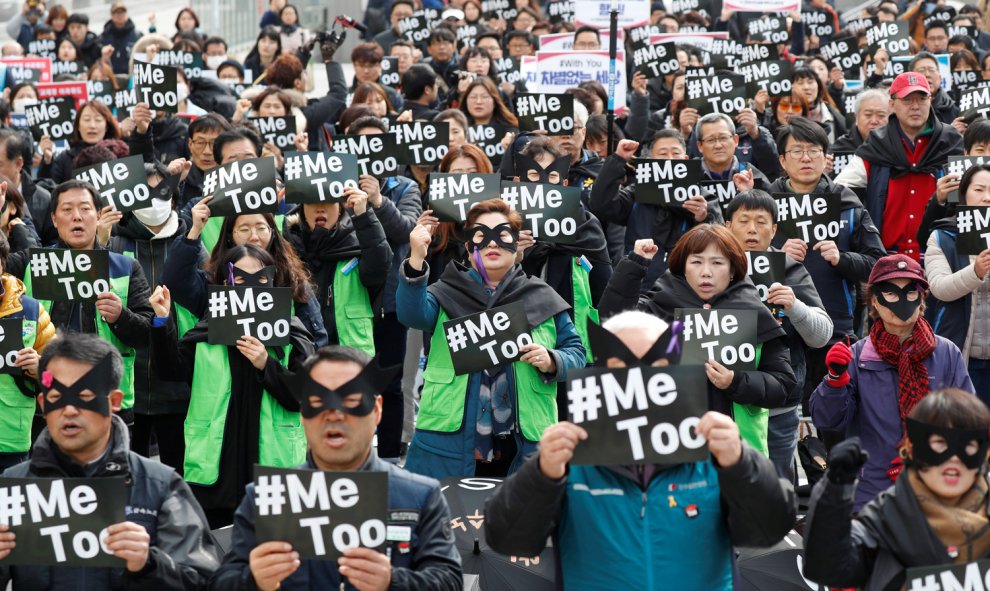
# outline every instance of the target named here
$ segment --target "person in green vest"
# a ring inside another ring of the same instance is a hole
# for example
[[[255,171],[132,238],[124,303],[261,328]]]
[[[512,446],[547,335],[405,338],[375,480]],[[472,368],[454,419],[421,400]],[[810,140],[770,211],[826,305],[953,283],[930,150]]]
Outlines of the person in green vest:
[[[158,286],[151,298],[156,317],[151,339],[156,371],[159,378],[187,382],[192,390],[184,428],[185,442],[184,476],[207,515],[212,529],[232,524],[233,513],[243,497],[246,485],[253,480],[252,467],[257,464],[291,468],[304,462],[306,445],[299,414],[299,404],[282,378],[295,372],[314,350],[311,338],[296,316],[292,316],[290,326],[290,345],[283,347],[266,347],[251,335],[240,338],[236,347],[208,344],[208,318],[204,318],[180,339],[174,323],[170,322],[171,296],[168,287]],[[253,245],[247,244],[229,249],[223,258],[210,267],[210,283],[216,285],[243,284],[270,285],[269,279],[275,272],[275,261],[267,252]]]
[[[322,310],[322,318],[330,343],[354,347],[371,355],[375,355],[373,302],[377,299],[388,275],[392,257],[391,249],[373,208],[368,207],[368,197],[362,190],[348,187],[343,194],[347,203],[308,203],[300,205],[286,219],[285,237],[308,268],[315,284],[318,301]]]
[[[154,313],[148,301],[150,289],[139,261],[111,251],[109,255],[109,291],[99,294],[95,302],[64,300],[42,303],[48,311],[56,328],[66,332],[97,334],[112,343],[122,355],[125,369],[121,389],[124,393],[120,415],[129,425],[133,425],[134,385],[134,363],[137,349],[148,347],[150,322]],[[73,179],[56,186],[51,197],[51,218],[60,238],[54,247],[84,250],[102,249],[96,239],[100,213],[96,188],[88,182]],[[7,272],[23,280],[28,294],[32,294],[28,250],[10,254],[7,261]]]
[[[6,238],[0,234],[0,309],[0,318],[23,318],[22,332],[23,348],[17,352],[14,364],[24,371],[24,378],[15,378],[7,374],[0,376],[0,471],[28,459],[32,438],[32,423],[36,407],[35,401],[37,370],[40,355],[49,342],[55,337],[55,329],[45,308],[36,300],[27,295],[25,287],[19,279],[3,271],[11,249]]]
[[[603,320],[626,310],[637,309],[656,315],[669,323],[673,321],[675,308],[696,308],[730,310],[754,310],[757,316],[756,371],[732,371],[713,358],[698,369],[704,371],[709,381],[708,394],[709,408],[734,418],[744,439],[762,453],[769,456],[767,439],[769,409],[781,407],[797,382],[790,364],[790,352],[785,331],[761,300],[755,286],[747,279],[748,263],[742,245],[724,225],[701,224],[686,232],[670,252],[667,269],[647,295],[641,295],[641,283],[658,248],[651,239],[637,240],[632,253],[622,259],[616,268],[601,300],[600,311]]]
[[[569,370],[585,366],[585,350],[568,313],[570,306],[542,280],[526,275],[514,261],[522,218],[502,199],[493,199],[473,205],[467,216],[465,248],[471,253],[471,266],[449,263],[440,279],[427,289],[429,269],[425,260],[432,237],[430,227],[420,224],[410,233],[411,255],[402,265],[397,300],[398,319],[409,327],[432,334],[417,424],[405,465],[408,470],[435,478],[474,476],[501,477],[518,469],[524,457],[534,451],[544,429],[557,421],[556,384],[565,380]],[[442,327],[443,322],[515,302],[524,302],[532,343],[521,346],[517,362],[465,375],[455,375],[450,352]]]

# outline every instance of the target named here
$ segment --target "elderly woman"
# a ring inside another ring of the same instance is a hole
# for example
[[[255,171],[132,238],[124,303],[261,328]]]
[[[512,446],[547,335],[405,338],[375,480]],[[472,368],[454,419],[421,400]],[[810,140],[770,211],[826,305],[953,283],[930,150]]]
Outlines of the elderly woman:
[[[757,315],[758,370],[732,371],[716,360],[709,360],[703,368],[709,380],[709,408],[733,417],[744,439],[761,452],[768,454],[767,437],[769,409],[782,406],[796,382],[790,363],[790,354],[784,330],[762,302],[754,285],[747,280],[748,263],[742,245],[725,226],[701,224],[688,231],[672,249],[668,258],[668,269],[649,293],[641,296],[641,283],[658,248],[651,239],[637,240],[632,254],[623,259],[616,268],[599,303],[599,312],[603,319],[632,308],[638,308],[672,322],[676,308],[703,308],[727,310],[754,310]]]
[[[869,458],[861,472],[862,481],[856,492],[855,507],[857,511],[887,488],[901,470],[902,462],[897,450],[904,434],[904,421],[914,408],[930,391],[951,387],[960,388],[972,393],[974,389],[960,351],[951,341],[935,334],[924,316],[924,292],[930,287],[923,270],[917,262],[902,253],[881,258],[870,273],[866,295],[870,316],[875,320],[869,335],[850,347],[841,342],[835,344],[826,355],[827,373],[809,401],[815,427],[860,436]]]

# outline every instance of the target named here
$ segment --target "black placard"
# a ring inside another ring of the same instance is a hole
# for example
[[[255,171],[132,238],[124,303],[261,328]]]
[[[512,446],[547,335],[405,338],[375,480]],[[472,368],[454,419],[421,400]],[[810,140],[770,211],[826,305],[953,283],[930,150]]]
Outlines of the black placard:
[[[577,229],[583,222],[581,215],[581,191],[580,187],[548,184],[502,181],[501,198],[522,215],[524,223],[524,229],[532,231],[534,239],[544,242],[563,244],[575,244],[577,237]]]
[[[85,64],[80,61],[74,61],[52,60],[52,76],[77,76],[82,73],[86,72]]]
[[[379,83],[396,89],[399,85],[401,80],[401,75],[399,71],[399,57],[384,57],[381,62],[381,71],[379,77]]]
[[[950,564],[926,567],[915,567],[907,568],[905,584],[903,588],[909,591],[940,591],[961,590],[984,591],[988,588],[983,583],[990,579],[990,561],[985,559],[963,564]]]
[[[712,66],[718,69],[734,69],[740,61],[743,45],[733,39],[727,39],[717,38],[713,39],[708,49],[704,53],[704,64]]]
[[[723,113],[733,117],[746,107],[746,81],[743,75],[717,75],[712,77],[701,77],[686,79],[687,106],[695,109],[702,115],[713,113]]]
[[[515,84],[522,80],[522,76],[519,58],[507,56],[495,60],[496,73],[499,83],[504,83]]]
[[[177,75],[177,68],[141,62],[134,62],[132,75],[137,101],[147,103],[151,109],[174,113],[178,112]]]
[[[24,348],[32,346],[35,340],[37,325],[37,321],[26,321],[31,323],[31,331],[25,331],[24,318],[1,318],[0,323],[0,374],[5,374],[17,377],[23,376],[23,370],[15,365],[18,352]]]
[[[544,5],[544,11],[552,24],[557,24],[563,22],[573,22],[574,16],[574,4],[572,0],[553,0]]]
[[[848,71],[856,69],[862,66],[863,62],[863,57],[859,50],[858,41],[855,37],[845,37],[820,46],[819,52],[822,57],[844,71]]]
[[[68,300],[87,302],[95,301],[99,293],[110,292],[109,273],[109,250],[88,250],[31,248],[30,253],[30,278],[32,285],[31,293],[36,299],[57,301]]]
[[[124,212],[151,207],[151,192],[144,166],[143,156],[135,155],[89,166],[73,171],[74,177],[91,183],[97,190],[103,206],[109,205],[119,211]]]
[[[482,201],[497,198],[501,195],[500,175],[496,173],[491,174],[475,173],[430,173],[429,178],[429,198],[427,209],[433,210],[433,215],[441,221],[463,223],[471,207]]]
[[[204,62],[202,52],[192,52],[177,50],[160,50],[156,55],[154,61],[155,64],[177,68],[181,68],[188,80],[196,79],[200,78],[204,69]]]
[[[967,170],[973,166],[986,164],[990,163],[990,156],[949,156],[947,162],[945,169],[946,174],[957,174],[961,177]],[[957,189],[950,192],[947,198],[947,203],[959,203],[959,191]]]
[[[333,137],[332,151],[336,153],[351,154],[357,156],[360,173],[374,176],[380,179],[398,173],[399,163],[397,156],[400,151],[394,136],[390,134],[369,134],[367,135],[338,135]]]
[[[944,5],[940,6],[936,6],[932,13],[924,18],[923,24],[926,29],[933,23],[938,22],[948,25],[956,13],[955,7],[948,5]]]
[[[872,17],[865,17],[863,18],[853,19],[846,22],[845,33],[849,35],[854,36],[861,31],[871,28],[877,24],[878,20]]]
[[[344,192],[347,187],[359,188],[359,169],[356,155],[311,151],[309,152],[289,152],[285,154],[285,177],[286,201],[292,203],[344,202]]]
[[[449,124],[445,122],[439,123],[433,123],[421,121],[401,122],[389,126],[389,135],[393,136],[398,147],[397,157],[399,164],[416,165],[438,165],[449,149]]]
[[[792,63],[788,60],[768,60],[749,63],[740,66],[737,70],[742,72],[746,81],[747,93],[751,96],[755,96],[760,89],[765,89],[771,97],[790,95],[792,91]]]
[[[37,104],[26,106],[25,115],[35,141],[40,141],[42,136],[47,135],[54,141],[67,139],[73,134],[73,101],[69,98],[58,98],[42,101]]]
[[[978,36],[980,31],[978,27],[966,25],[959,25],[947,24],[948,30],[948,35],[950,39],[956,36],[960,36],[969,37],[975,40]]]
[[[743,46],[740,56],[740,60],[742,64],[764,60],[775,60],[779,59],[779,52],[776,45],[763,43],[754,43]]]
[[[467,130],[468,142],[483,150],[491,162],[493,167],[497,169],[506,148],[500,143],[510,129],[504,125],[493,121],[487,125],[478,124],[469,126]]]
[[[747,275],[756,287],[761,299],[776,316],[778,310],[776,305],[767,303],[769,288],[775,283],[785,284],[786,254],[778,251],[747,251],[748,270]]]
[[[255,536],[258,542],[275,541],[288,541],[302,560],[337,560],[345,549],[352,547],[383,549],[388,537],[388,474],[384,472],[346,472],[287,469],[254,465],[254,498]]]
[[[549,136],[570,135],[574,133],[573,96],[568,94],[555,94],[521,93],[515,96],[515,112],[519,121],[519,130],[524,131],[546,130]]]
[[[398,23],[398,29],[401,36],[415,44],[420,45],[426,45],[430,34],[430,28],[427,16],[421,11],[417,11],[412,16],[401,19]]]
[[[115,91],[110,81],[106,80],[87,80],[87,90],[91,101],[100,101],[112,109],[116,106],[114,102],[114,95]]]
[[[510,0],[482,0],[482,19],[489,20],[499,18],[506,21],[512,21],[518,14],[518,10]]]
[[[36,55],[40,57],[46,57],[53,60],[57,58],[56,39],[36,39],[29,42],[27,54],[32,55]]]
[[[16,536],[16,545],[4,560],[4,564],[15,565],[107,567],[122,568],[125,562],[102,548],[108,526],[125,521],[124,507],[127,499],[124,478],[0,478],[0,497],[7,501],[0,505],[0,523],[5,523]]]
[[[641,72],[650,79],[671,74],[680,70],[680,65],[676,53],[676,45],[672,43],[649,44],[633,51],[633,63],[636,71]]]
[[[977,255],[990,247],[990,206],[975,206],[957,205],[956,219],[957,231],[956,245],[958,253],[962,255]]]
[[[878,49],[883,48],[892,56],[910,54],[910,45],[908,24],[902,20],[897,22],[883,22],[867,30],[866,35],[870,55],[875,55]]]
[[[705,181],[701,183],[703,188],[707,191],[706,199],[713,199],[717,201],[723,213],[723,217],[725,217],[725,211],[728,205],[737,192],[737,188],[732,180],[722,180],[718,181]]]
[[[750,371],[756,369],[757,319],[756,310],[687,309],[677,308],[674,315],[674,320],[683,322],[681,336],[682,348],[681,365],[701,365],[713,359],[732,371]]]
[[[510,304],[489,309],[478,313],[443,322],[444,333],[450,352],[455,375],[463,375],[514,362],[520,355],[519,348],[532,342],[524,302],[518,301]]]
[[[567,383],[569,419],[587,431],[589,437],[575,448],[570,464],[617,465],[653,463],[668,465],[707,460],[709,453],[704,438],[695,432],[700,418],[708,409],[705,374],[696,367],[679,366],[661,367],[611,368],[593,367],[571,370]]]
[[[263,141],[275,145],[280,151],[284,152],[293,149],[297,131],[296,120],[294,116],[290,115],[288,116],[279,116],[257,117],[251,119],[257,126]]]
[[[983,79],[979,71],[971,70],[966,70],[962,71],[952,71],[952,88],[961,89],[978,85]]]
[[[986,86],[980,86],[974,88],[962,90],[959,96],[958,106],[961,112],[961,116],[966,119],[981,117],[990,117],[990,87]]]
[[[841,173],[849,164],[854,156],[854,152],[836,151],[838,152],[833,152],[833,167],[832,174],[833,178]]]
[[[138,96],[135,88],[128,88],[114,91],[114,106],[116,107],[118,120],[122,120],[128,117],[132,108],[138,103]]]
[[[267,347],[275,347],[289,344],[290,322],[292,311],[292,289],[288,287],[273,287],[209,285],[208,324],[208,340],[209,344],[236,345],[239,338],[246,335],[255,337]]]
[[[232,162],[208,171],[204,177],[203,188],[203,195],[214,195],[209,205],[211,216],[224,216],[254,213],[272,213],[278,210],[278,200],[275,185],[275,164],[273,159],[269,157],[258,158]]]
[[[705,179],[701,160],[638,159],[634,161],[636,183],[634,189],[634,197],[637,202],[647,204],[681,207],[690,197],[704,194],[702,183]]]
[[[749,19],[747,23],[747,29],[750,41],[774,44],[783,44],[789,41],[786,17],[775,14],[748,13]]]
[[[479,27],[478,23],[473,24],[465,24],[461,25],[456,28],[456,38],[458,50],[462,50],[468,48],[474,48]]]
[[[805,28],[807,34],[822,37],[830,37],[835,35],[835,20],[831,13],[819,10],[812,10],[802,9],[801,14],[801,21]]]
[[[774,193],[778,210],[777,226],[780,233],[788,238],[803,240],[810,248],[819,242],[837,239],[841,228],[840,217],[841,197],[837,194],[810,194]]]

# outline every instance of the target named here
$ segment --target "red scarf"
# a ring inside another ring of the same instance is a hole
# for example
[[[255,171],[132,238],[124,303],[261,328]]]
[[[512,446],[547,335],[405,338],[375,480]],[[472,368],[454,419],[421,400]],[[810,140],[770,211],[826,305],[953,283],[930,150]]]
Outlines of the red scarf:
[[[932,328],[924,318],[920,317],[916,323],[911,336],[901,344],[899,337],[886,331],[882,321],[875,321],[870,332],[870,337],[876,351],[884,361],[897,367],[899,392],[899,409],[902,423],[914,407],[929,391],[929,376],[924,361],[935,350],[935,338]]]

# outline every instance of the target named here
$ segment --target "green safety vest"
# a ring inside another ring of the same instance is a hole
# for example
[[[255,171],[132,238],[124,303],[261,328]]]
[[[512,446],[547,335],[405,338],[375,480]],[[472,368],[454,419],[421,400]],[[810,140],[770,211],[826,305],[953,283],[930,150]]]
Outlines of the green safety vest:
[[[598,310],[593,307],[590,286],[589,273],[580,263],[580,258],[574,258],[575,267],[572,271],[572,281],[574,320],[576,330],[586,348],[586,361],[590,366],[593,362],[593,357],[588,335],[587,322],[588,317],[596,324],[600,323]]]
[[[455,432],[462,428],[469,375],[455,375],[449,348],[444,335],[443,324],[449,317],[441,307],[432,337],[427,366],[423,374],[424,381],[416,427],[423,430],[443,432]],[[538,371],[530,364],[517,361],[512,364],[516,397],[515,404],[517,421],[525,438],[530,441],[539,441],[544,429],[557,422],[557,383],[543,383]],[[530,331],[534,342],[552,350],[557,340],[555,320],[551,317]]]
[[[741,438],[746,441],[753,447],[764,455],[769,457],[768,438],[768,432],[769,410],[756,405],[733,403],[733,418],[739,429]],[[756,347],[756,366],[759,366],[762,347],[762,343],[758,343]]]
[[[208,219],[201,232],[200,238],[208,253],[212,253],[213,249],[219,240],[221,230],[225,217],[212,217]],[[274,215],[275,221],[275,230],[281,233],[283,226],[285,216],[281,214]],[[242,214],[246,216],[252,214]]]
[[[0,376],[0,453],[24,453],[30,450],[32,441],[31,439],[32,423],[36,407],[35,398],[25,396],[10,375],[4,374]],[[37,332],[37,321],[24,318],[23,323],[22,335],[24,347],[33,347]]]
[[[188,309],[177,303],[173,302],[173,308],[175,312],[178,335],[179,338],[183,337],[190,329],[198,323],[198,318],[193,314]],[[137,260],[134,252],[125,250],[121,254],[135,260]],[[153,283],[154,278],[149,277],[149,283]]]
[[[334,315],[339,344],[359,349],[374,357],[375,353],[374,334],[374,316],[369,293],[361,281],[356,267],[346,274],[342,271],[351,260],[337,262],[333,284],[334,298],[333,296]]]
[[[185,451],[184,478],[187,482],[208,486],[215,484],[219,478],[220,460],[232,384],[227,347],[201,342],[196,344],[195,363],[189,408],[184,426]],[[266,390],[262,395],[259,420],[259,465],[279,467],[294,467],[304,462],[306,451],[306,441],[299,413],[284,409]],[[282,348],[283,357],[279,363],[287,365],[291,346]],[[274,355],[274,349],[268,348],[269,354]]]
[[[98,336],[110,342],[121,353],[123,364],[123,374],[120,387],[124,394],[121,408],[125,410],[132,408],[134,404],[134,372],[135,350],[118,339],[109,326],[99,313],[95,313],[95,323]],[[126,308],[128,303],[129,283],[130,277],[129,273],[115,277],[111,276],[109,280],[110,291],[118,296],[121,300],[122,308]],[[25,268],[24,276],[22,280],[25,286],[27,295],[32,295],[30,263]],[[51,300],[37,300],[47,310],[51,310]],[[112,271],[114,265],[112,259],[110,265]],[[111,258],[115,253],[111,253]]]

